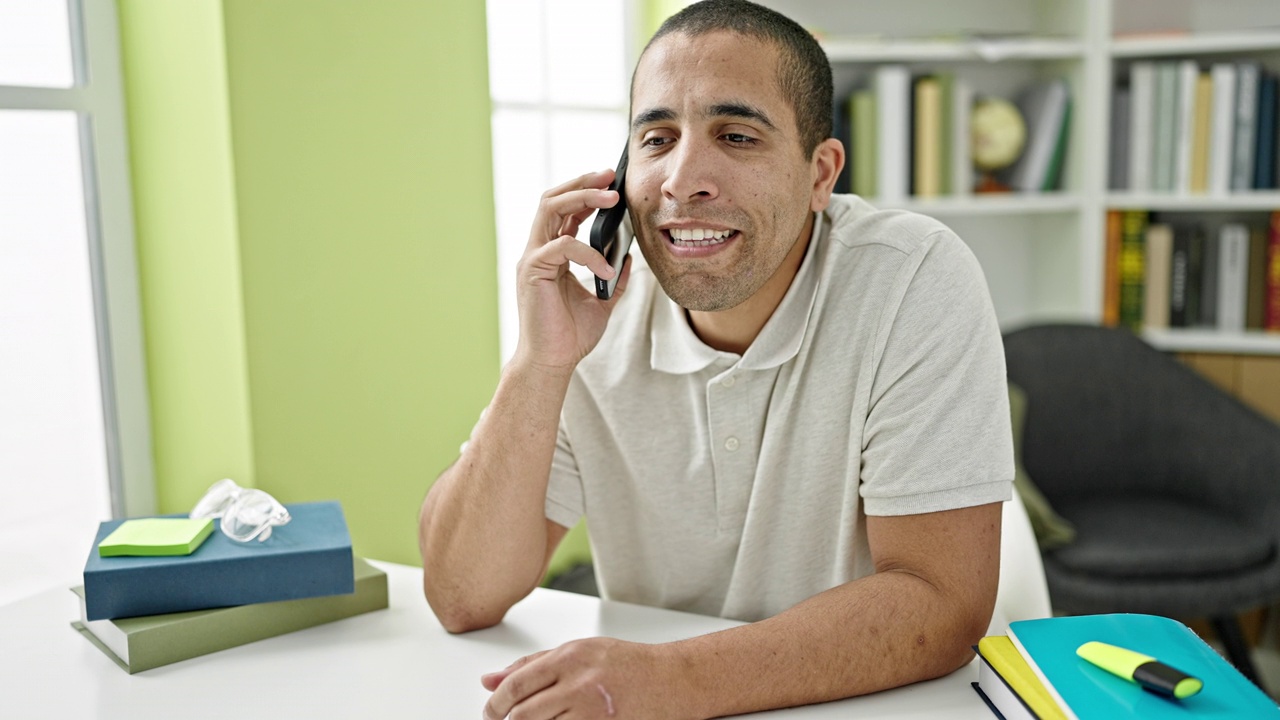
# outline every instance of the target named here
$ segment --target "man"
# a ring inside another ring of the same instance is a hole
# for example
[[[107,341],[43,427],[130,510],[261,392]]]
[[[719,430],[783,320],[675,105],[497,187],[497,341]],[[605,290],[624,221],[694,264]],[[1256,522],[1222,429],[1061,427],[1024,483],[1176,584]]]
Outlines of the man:
[[[492,695],[484,710],[486,718],[705,718],[837,699],[940,676],[965,664],[991,618],[997,582],[1001,501],[1009,498],[1013,468],[1001,340],[979,267],[962,242],[938,222],[910,213],[876,211],[857,197],[831,195],[845,155],[831,133],[831,66],[810,34],[778,14],[738,0],[713,0],[688,7],[664,23],[634,71],[626,196],[646,267],[625,266],[614,300],[600,302],[569,273],[570,262],[611,278],[605,258],[572,236],[594,211],[616,204],[611,171],[589,174],[544,193],[519,271],[520,340],[491,403],[457,462],[440,477],[423,504],[420,532],[426,598],[452,633],[491,626],[537,585],[566,529],[588,516],[602,596],[742,619],[751,624],[671,644],[644,645],[594,637],[534,655],[481,679]]]

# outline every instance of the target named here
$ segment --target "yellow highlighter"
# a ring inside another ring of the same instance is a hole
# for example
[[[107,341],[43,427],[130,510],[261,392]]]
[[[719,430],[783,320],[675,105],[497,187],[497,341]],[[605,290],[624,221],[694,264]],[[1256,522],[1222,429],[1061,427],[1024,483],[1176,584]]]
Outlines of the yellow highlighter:
[[[1139,685],[1144,689],[1162,696],[1179,699],[1184,699],[1199,693],[1203,687],[1203,681],[1145,655],[1134,651],[1092,640],[1080,646],[1077,650],[1078,656],[1111,673]]]

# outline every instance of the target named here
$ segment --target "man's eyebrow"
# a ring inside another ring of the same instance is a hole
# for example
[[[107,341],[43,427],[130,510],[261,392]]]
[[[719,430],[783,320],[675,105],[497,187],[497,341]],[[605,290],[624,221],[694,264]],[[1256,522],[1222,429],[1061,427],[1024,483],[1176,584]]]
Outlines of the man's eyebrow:
[[[773,130],[777,129],[775,125],[761,109],[744,102],[725,102],[710,106],[705,112],[706,117],[730,117],[754,120]],[[661,107],[647,110],[638,114],[632,123],[632,130],[636,131],[647,125],[654,123],[671,121],[676,119],[676,114],[672,109]]]
[[[632,124],[632,130],[635,131],[649,124],[674,120],[676,116],[675,112],[668,108],[653,108],[645,111],[637,115]]]
[[[772,130],[778,129],[763,111],[758,108],[743,102],[727,102],[713,105],[707,110],[707,115],[713,117],[735,117],[754,120],[763,124]]]

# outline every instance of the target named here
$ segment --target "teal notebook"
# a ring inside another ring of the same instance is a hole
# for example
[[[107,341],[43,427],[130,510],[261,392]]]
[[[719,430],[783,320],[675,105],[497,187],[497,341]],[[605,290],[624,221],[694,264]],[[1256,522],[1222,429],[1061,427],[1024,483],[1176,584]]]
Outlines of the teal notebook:
[[[1136,614],[1110,614],[1025,620],[1010,623],[1008,635],[1067,712],[1082,720],[1113,720],[1127,718],[1160,719],[1235,718],[1280,718],[1280,708],[1185,625],[1169,618]],[[1107,672],[1076,656],[1076,648],[1092,639],[1144,653],[1202,680],[1205,688],[1198,694],[1180,701],[1166,699]]]

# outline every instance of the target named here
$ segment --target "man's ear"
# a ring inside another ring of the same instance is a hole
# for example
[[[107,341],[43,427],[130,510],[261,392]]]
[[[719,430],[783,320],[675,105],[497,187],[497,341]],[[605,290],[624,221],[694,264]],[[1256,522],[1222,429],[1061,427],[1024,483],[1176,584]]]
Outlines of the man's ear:
[[[813,183],[810,210],[819,213],[827,208],[835,184],[844,166],[846,158],[843,144],[837,138],[827,138],[815,148],[811,161]]]

